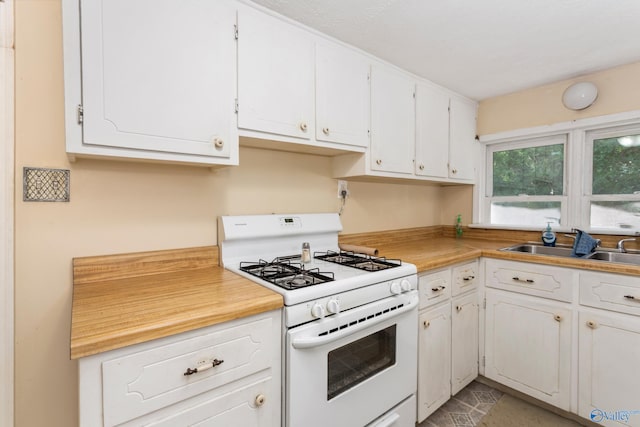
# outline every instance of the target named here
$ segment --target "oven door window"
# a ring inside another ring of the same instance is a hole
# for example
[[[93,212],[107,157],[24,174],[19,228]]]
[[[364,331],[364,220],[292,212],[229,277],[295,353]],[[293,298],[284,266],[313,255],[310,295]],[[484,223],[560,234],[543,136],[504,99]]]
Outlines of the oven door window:
[[[396,358],[396,324],[333,350],[328,353],[328,376],[327,399],[328,401],[358,384],[395,364]]]

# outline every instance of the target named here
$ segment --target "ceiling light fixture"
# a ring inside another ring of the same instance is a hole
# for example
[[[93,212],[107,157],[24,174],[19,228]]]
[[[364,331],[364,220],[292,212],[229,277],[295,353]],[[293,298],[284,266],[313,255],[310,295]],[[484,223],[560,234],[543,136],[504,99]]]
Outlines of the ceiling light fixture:
[[[565,107],[572,110],[583,110],[593,104],[597,97],[598,93],[597,87],[592,82],[579,82],[568,87],[564,92],[562,97],[562,101]]]

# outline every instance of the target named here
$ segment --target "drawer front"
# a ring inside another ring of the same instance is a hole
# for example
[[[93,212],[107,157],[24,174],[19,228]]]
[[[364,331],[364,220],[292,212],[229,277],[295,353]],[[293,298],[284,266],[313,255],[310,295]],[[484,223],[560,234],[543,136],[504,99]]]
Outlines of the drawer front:
[[[420,309],[448,300],[451,296],[451,269],[447,269],[438,272],[421,275],[419,277]]]
[[[588,306],[636,315],[640,316],[640,277],[609,274],[588,272],[580,272],[580,304]]]
[[[486,259],[486,276],[487,286],[561,301],[572,302],[573,286],[577,272],[567,269],[538,264]]]
[[[478,268],[478,262],[474,261],[463,265],[452,268],[452,296],[456,296],[469,291],[476,289],[479,283]]]
[[[167,406],[255,373],[269,368],[278,342],[272,338],[272,318],[262,318],[222,329],[215,329],[190,338],[102,362],[104,418],[105,426],[112,426]],[[223,362],[203,371],[206,362],[210,366],[214,359]],[[201,372],[185,375],[188,369],[199,368]]]

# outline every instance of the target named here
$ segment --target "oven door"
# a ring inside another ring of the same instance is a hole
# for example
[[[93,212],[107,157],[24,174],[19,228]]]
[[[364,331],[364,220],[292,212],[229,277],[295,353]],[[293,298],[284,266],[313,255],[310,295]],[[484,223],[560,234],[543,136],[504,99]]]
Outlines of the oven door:
[[[417,370],[417,317],[418,295],[416,291],[412,291],[378,301],[314,322],[287,331],[285,419],[288,427],[364,426],[416,392]],[[414,426],[415,416],[407,425]]]

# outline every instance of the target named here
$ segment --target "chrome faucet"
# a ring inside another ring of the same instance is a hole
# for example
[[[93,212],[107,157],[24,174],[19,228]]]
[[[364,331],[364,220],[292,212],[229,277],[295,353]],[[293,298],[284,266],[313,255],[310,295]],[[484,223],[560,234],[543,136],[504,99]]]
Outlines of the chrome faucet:
[[[627,251],[624,245],[625,242],[635,241],[638,239],[634,238],[624,238],[626,239],[622,239],[618,242],[616,247],[618,251],[622,253],[626,253]]]

